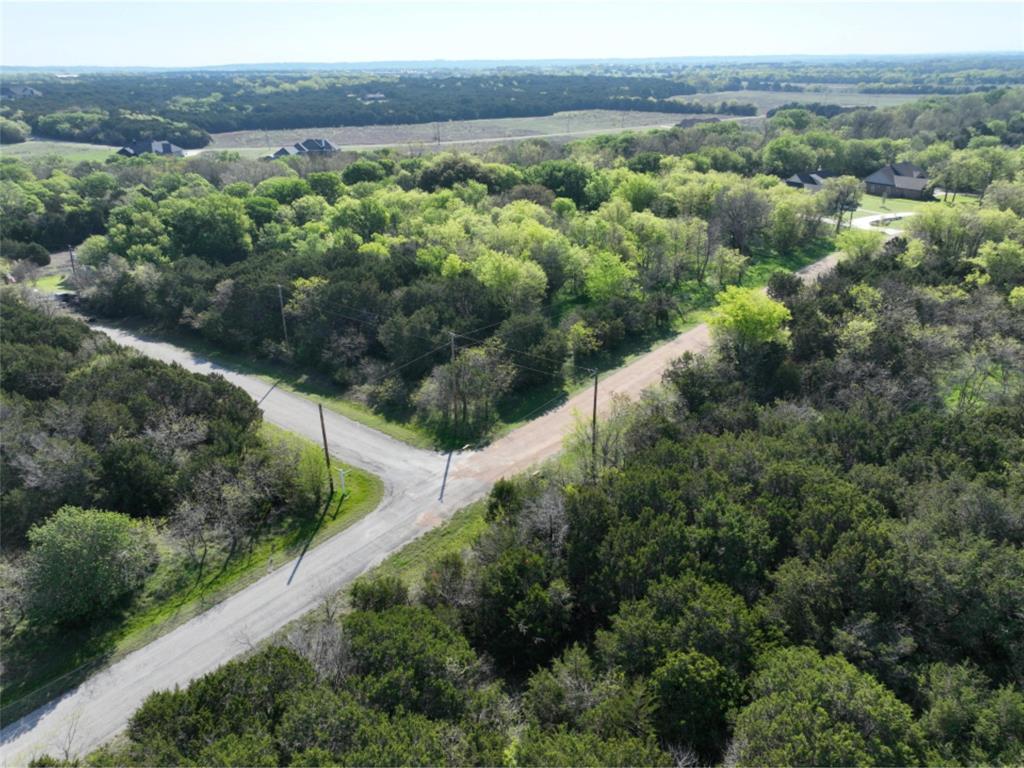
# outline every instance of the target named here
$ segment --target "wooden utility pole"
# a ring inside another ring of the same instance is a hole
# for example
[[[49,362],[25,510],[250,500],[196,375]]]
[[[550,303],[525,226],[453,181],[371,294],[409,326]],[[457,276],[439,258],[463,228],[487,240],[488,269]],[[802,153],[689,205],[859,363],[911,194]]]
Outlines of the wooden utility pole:
[[[288,332],[286,322],[283,300],[282,287],[279,283],[277,287],[279,301],[279,305],[282,324],[285,343],[289,344]]]
[[[452,413],[453,422],[457,422],[458,416],[458,371],[455,366],[456,354],[456,335],[453,331],[448,331],[450,338],[450,354]]]
[[[593,403],[592,414],[592,453],[593,475],[595,482],[597,478],[597,415],[598,393],[598,369],[593,369],[594,381]]]
[[[70,263],[74,277],[78,278],[77,267],[75,260],[74,250],[73,246],[69,244],[68,249],[70,259]]]
[[[323,445],[325,461],[330,488],[330,493],[333,498],[335,488],[333,476],[331,472],[331,463],[326,433],[324,414],[322,404],[318,404],[319,415],[322,433]]]

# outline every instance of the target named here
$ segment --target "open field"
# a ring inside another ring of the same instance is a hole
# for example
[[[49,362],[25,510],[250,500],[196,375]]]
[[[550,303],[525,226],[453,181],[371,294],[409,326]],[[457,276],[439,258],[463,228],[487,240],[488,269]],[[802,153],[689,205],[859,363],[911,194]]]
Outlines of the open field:
[[[104,160],[112,154],[117,148],[104,145],[49,140],[43,139],[37,140],[33,139],[22,143],[0,145],[0,157],[11,157],[25,160],[48,155],[57,155],[76,162],[89,160],[100,161]]]
[[[309,137],[324,137],[342,149],[372,149],[390,147],[406,147],[418,152],[456,146],[468,150],[497,143],[535,138],[565,141],[597,134],[629,130],[647,130],[670,127],[694,115],[659,112],[584,110],[557,113],[547,116],[516,118],[505,118],[390,125],[319,127],[267,131],[252,130],[213,134],[211,143],[202,149],[185,151],[187,155],[228,150],[236,151],[245,156],[258,157]],[[0,156],[27,159],[48,155],[59,155],[72,161],[102,160],[111,155],[117,148],[100,145],[38,139],[19,144],[0,146]]]
[[[631,129],[647,129],[672,126],[690,115],[656,112],[587,110],[556,113],[548,116],[517,118],[506,118],[391,125],[323,127],[266,131],[253,130],[214,134],[212,143],[200,151],[247,150],[271,151],[310,137],[324,137],[342,148],[370,148],[403,145],[411,145],[424,149],[435,147],[439,136],[441,146],[450,145],[497,142],[535,137],[572,137]]]
[[[198,566],[188,561],[164,529],[156,533],[161,562],[143,590],[123,613],[85,629],[59,633],[27,634],[20,629],[5,642],[2,720],[8,723],[72,687],[104,665],[126,655],[213,606],[303,552],[356,523],[379,505],[384,492],[382,480],[369,473],[332,459],[333,470],[346,469],[346,496],[338,489],[319,518],[286,520],[278,529],[231,557],[213,547],[206,563]],[[260,428],[271,438],[301,449],[315,444],[266,422]]]
[[[703,104],[717,104],[724,101],[735,101],[741,103],[751,103],[757,106],[759,114],[763,114],[769,110],[790,103],[823,103],[854,107],[884,107],[895,106],[925,97],[917,94],[869,94],[823,86],[821,91],[787,92],[749,90],[737,91],[724,91],[680,96],[675,99],[682,102],[699,102]]]

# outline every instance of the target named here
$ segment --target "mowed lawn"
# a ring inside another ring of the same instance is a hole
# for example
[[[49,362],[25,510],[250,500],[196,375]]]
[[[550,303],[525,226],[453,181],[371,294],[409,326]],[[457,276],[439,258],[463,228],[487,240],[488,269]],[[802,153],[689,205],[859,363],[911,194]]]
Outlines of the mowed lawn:
[[[73,162],[88,161],[102,161],[111,156],[119,148],[103,145],[49,140],[43,139],[33,139],[22,143],[0,145],[0,157],[11,157],[25,160],[52,155],[56,155]]]
[[[937,197],[932,200],[916,200],[891,197],[887,199],[874,195],[866,194],[862,196],[859,208],[854,212],[854,217],[860,217],[881,214],[916,213],[938,204],[944,204],[941,197]],[[977,204],[979,196],[961,193],[956,196],[956,204],[971,203]],[[952,204],[952,196],[951,194],[945,204]]]

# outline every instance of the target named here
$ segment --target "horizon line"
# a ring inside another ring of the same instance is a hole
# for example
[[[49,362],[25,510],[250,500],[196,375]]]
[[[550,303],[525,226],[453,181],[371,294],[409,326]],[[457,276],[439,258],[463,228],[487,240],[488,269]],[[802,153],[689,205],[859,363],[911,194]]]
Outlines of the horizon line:
[[[680,55],[645,57],[553,57],[486,59],[476,58],[398,59],[331,61],[271,61],[233,62],[221,64],[167,65],[126,64],[120,65],[74,64],[31,65],[0,63],[0,70],[45,72],[73,70],[92,72],[117,70],[161,72],[219,70],[230,70],[234,68],[280,67],[297,68],[389,68],[417,65],[421,66],[466,65],[486,66],[579,64],[628,63],[670,64],[679,62],[730,61],[755,62],[759,60],[853,59],[866,61],[880,60],[936,58],[954,58],[980,56],[1024,58],[1024,50],[942,51],[893,54],[867,53],[784,53],[697,55]]]

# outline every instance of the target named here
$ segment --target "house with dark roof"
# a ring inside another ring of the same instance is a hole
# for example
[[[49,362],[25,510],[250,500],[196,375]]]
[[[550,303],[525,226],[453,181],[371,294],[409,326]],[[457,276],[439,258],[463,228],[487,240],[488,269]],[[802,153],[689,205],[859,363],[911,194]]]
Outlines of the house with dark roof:
[[[292,145],[283,147],[265,158],[268,159],[276,159],[293,156],[313,154],[322,154],[331,153],[337,151],[337,147],[328,140],[321,138],[310,138]]]
[[[784,180],[788,186],[799,189],[805,189],[809,191],[815,192],[821,189],[826,179],[834,175],[834,174],[820,169],[816,171],[808,173],[803,172],[795,174]]]
[[[868,194],[886,197],[894,197],[926,200],[932,196],[931,183],[922,169],[912,163],[902,162],[885,166],[864,178],[865,187]]]
[[[184,157],[184,150],[181,148],[167,141],[160,141],[145,140],[135,142],[120,149],[116,154],[127,157],[137,157],[143,154],[150,153],[160,155],[180,157]]]

